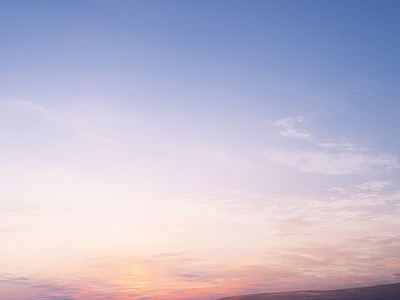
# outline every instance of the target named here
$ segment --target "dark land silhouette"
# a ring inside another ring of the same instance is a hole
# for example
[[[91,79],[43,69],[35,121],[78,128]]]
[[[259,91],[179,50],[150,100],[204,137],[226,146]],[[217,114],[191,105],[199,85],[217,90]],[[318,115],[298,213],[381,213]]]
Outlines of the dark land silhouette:
[[[400,300],[400,283],[396,283],[394,284],[389,284],[367,287],[352,288],[333,290],[318,290],[296,291],[272,293],[263,293],[242,295],[220,298],[216,300],[317,300],[321,299],[334,300]]]

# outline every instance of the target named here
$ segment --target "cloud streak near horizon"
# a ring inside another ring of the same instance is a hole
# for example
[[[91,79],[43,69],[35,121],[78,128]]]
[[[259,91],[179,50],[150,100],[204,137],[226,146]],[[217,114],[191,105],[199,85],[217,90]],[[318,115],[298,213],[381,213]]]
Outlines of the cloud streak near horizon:
[[[43,0],[35,3],[6,1],[0,5],[1,34],[5,42],[0,51],[0,226],[0,295],[3,300],[19,299],[78,300],[90,299],[179,300],[209,300],[231,295],[309,289],[330,289],[398,282],[400,270],[400,132],[398,75],[400,43],[397,36],[399,6],[389,1],[380,3],[365,2],[265,1],[194,2],[180,1],[74,1],[66,3]]]

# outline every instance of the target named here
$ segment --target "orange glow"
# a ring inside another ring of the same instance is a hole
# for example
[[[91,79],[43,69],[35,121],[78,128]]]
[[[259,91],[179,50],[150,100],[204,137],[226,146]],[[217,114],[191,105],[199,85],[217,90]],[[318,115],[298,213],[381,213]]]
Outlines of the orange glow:
[[[233,295],[253,288],[255,283],[250,280],[245,280],[236,274],[234,268],[215,270],[204,276],[187,274],[182,274],[178,270],[172,271],[170,264],[162,259],[158,262],[134,259],[126,257],[120,257],[110,261],[79,268],[65,263],[59,266],[66,272],[57,276],[53,274],[52,279],[40,277],[30,277],[27,285],[22,289],[17,289],[12,285],[8,285],[1,291],[19,299],[31,299],[37,297],[45,292],[53,297],[70,297],[77,300],[84,300],[88,299],[99,300],[111,299],[116,300],[139,299],[147,298],[157,300],[178,299],[212,299],[227,295]]]

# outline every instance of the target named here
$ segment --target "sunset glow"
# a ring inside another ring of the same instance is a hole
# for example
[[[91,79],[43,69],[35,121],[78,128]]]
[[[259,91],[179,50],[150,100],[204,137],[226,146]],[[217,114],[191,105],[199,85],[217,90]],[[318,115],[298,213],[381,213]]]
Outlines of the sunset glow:
[[[313,289],[332,289],[400,282],[400,40],[400,5],[399,1],[235,0],[198,1],[114,0],[0,0],[0,299],[95,300],[99,299],[166,300],[209,300],[242,294]]]

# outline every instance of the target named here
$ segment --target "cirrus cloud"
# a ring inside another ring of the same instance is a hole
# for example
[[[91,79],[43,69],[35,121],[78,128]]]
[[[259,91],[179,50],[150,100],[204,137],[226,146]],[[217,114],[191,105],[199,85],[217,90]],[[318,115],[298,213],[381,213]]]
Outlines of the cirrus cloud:
[[[351,151],[335,152],[335,153],[323,151],[287,151],[270,148],[263,153],[266,158],[276,163],[288,166],[300,171],[310,173],[319,173],[329,175],[344,175],[357,174],[383,168],[399,168],[399,164],[395,156],[383,154],[375,154],[364,151]]]
[[[331,139],[319,141],[307,130],[296,128],[297,124],[305,121],[305,117],[299,117],[295,119],[288,117],[284,117],[273,124],[278,127],[281,136],[310,141],[307,145],[308,149],[300,150],[299,149],[293,150],[280,149],[271,147],[263,151],[262,155],[269,160],[278,164],[284,165],[303,172],[330,175],[342,175],[359,174],[371,171],[386,169],[400,168],[396,155],[382,153],[348,142],[344,139],[340,142]]]

